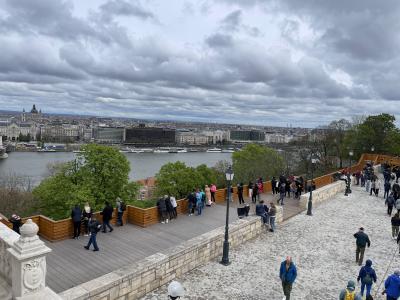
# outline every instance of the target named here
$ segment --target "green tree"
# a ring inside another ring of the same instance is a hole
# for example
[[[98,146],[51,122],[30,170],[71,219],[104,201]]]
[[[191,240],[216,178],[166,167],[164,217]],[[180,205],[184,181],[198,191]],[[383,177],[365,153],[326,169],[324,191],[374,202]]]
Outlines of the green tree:
[[[215,183],[217,187],[218,188],[225,188],[226,186],[226,171],[231,163],[226,160],[219,160],[213,168],[216,174],[216,181],[212,183]]]
[[[241,182],[245,183],[252,181],[261,176],[264,179],[279,175],[283,171],[284,167],[283,158],[273,149],[257,144],[248,144],[240,151],[232,154],[233,168],[235,174],[234,177],[235,182]]]

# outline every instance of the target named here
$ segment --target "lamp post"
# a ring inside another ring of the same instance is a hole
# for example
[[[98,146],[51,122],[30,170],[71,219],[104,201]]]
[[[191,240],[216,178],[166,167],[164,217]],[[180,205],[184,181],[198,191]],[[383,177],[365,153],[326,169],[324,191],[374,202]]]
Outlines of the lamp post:
[[[311,177],[309,197],[307,211],[307,215],[312,216],[312,200],[313,182],[313,178],[314,166],[316,163],[316,159],[312,157],[311,158]]]
[[[221,263],[222,264],[226,266],[230,264],[229,259],[229,237],[228,233],[229,225],[229,206],[231,195],[231,183],[233,179],[234,175],[233,171],[231,166],[229,166],[226,172],[227,188],[228,195],[226,200],[226,208],[227,206],[226,215],[225,234],[223,248],[223,255]]]
[[[349,152],[349,158],[350,158],[349,162],[349,166],[347,174],[347,181],[345,194],[346,196],[351,193],[352,193],[351,188],[351,169],[352,157],[354,153],[351,149]]]

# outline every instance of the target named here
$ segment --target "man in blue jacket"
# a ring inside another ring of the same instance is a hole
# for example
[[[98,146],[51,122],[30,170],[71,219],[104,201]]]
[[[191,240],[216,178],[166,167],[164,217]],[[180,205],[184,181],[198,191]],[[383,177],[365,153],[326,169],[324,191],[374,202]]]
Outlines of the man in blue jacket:
[[[382,293],[382,294],[386,293],[387,297],[386,299],[389,300],[396,300],[399,298],[400,294],[400,271],[396,270],[393,274],[388,277],[385,282],[385,289]]]
[[[365,286],[366,288],[366,296],[370,295],[372,284],[377,281],[377,279],[375,271],[371,266],[372,266],[372,261],[368,259],[366,262],[365,266],[364,266],[360,269],[358,278],[357,279],[358,283],[361,279],[361,296],[365,295],[364,294]]]
[[[292,261],[292,258],[289,256],[287,256],[285,261],[282,262],[280,268],[280,278],[282,282],[283,291],[286,298],[286,300],[290,300],[290,295],[292,288],[292,286],[297,276],[297,271],[296,267]]]

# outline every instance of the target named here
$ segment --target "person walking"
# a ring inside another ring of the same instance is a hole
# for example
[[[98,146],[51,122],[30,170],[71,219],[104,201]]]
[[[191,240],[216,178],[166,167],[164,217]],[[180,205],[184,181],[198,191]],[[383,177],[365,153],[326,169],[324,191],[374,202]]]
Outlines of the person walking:
[[[373,180],[371,182],[370,192],[370,196],[374,193],[375,193],[376,182],[377,181]]]
[[[93,212],[88,202],[86,202],[84,206],[83,215],[81,216],[83,216],[84,234],[84,236],[88,236],[89,234],[89,222],[92,217]]]
[[[217,190],[217,188],[215,184],[211,184],[210,190],[211,194],[211,198],[212,202],[216,203],[215,202],[215,194]]]
[[[116,201],[117,213],[117,221],[116,225],[119,226],[123,226],[123,216],[125,209],[126,211],[126,207],[125,203],[120,199],[122,198],[117,197]]]
[[[369,258],[366,261],[365,267],[364,265],[360,270],[357,280],[359,283],[361,279],[361,295],[363,298],[365,287],[366,289],[366,296],[369,296],[371,293],[372,283],[376,283],[377,279],[375,271],[371,266],[372,266],[372,262]]]
[[[89,225],[90,237],[87,245],[83,247],[88,251],[92,243],[94,248],[93,251],[99,251],[99,248],[97,244],[97,234],[101,229],[102,225],[97,221],[95,217],[92,217],[92,218],[89,223]]]
[[[362,227],[360,227],[358,232],[354,234],[354,236],[356,239],[356,263],[357,263],[361,266],[363,261],[364,253],[367,245],[369,249],[371,243],[370,242],[368,235],[364,232],[364,228]]]
[[[400,213],[400,198],[398,198],[395,202],[395,208],[397,209],[397,213]],[[395,198],[396,200],[396,197]]]
[[[12,225],[12,230],[19,234],[20,234],[20,227],[22,226],[22,222],[20,216],[16,215],[18,214],[13,214],[9,220],[9,221]]]
[[[396,201],[395,200],[393,193],[389,193],[391,194],[386,198],[385,203],[387,206],[387,212],[390,217],[392,212],[392,211]]]
[[[396,239],[399,234],[400,218],[400,217],[399,213],[397,213],[391,218],[392,232],[392,238],[395,239]]]
[[[105,233],[107,232],[106,227],[110,228],[109,229],[109,233],[113,231],[112,225],[111,227],[110,222],[111,221],[113,212],[113,208],[109,202],[107,200],[105,203],[105,207],[104,207],[102,212],[101,213],[103,220],[103,224],[102,229],[103,233]]]
[[[389,195],[391,188],[391,184],[389,180],[385,180],[384,187],[384,197],[386,200],[389,196]]]
[[[272,177],[271,182],[271,187],[273,196],[275,193],[277,193],[276,188],[277,181],[275,177]]]
[[[207,204],[207,206],[211,206],[212,201],[211,198],[212,198],[211,195],[211,190],[209,186],[207,185],[205,185],[205,191],[207,202],[206,206]]]
[[[157,200],[157,205],[159,213],[160,221],[161,224],[168,223],[167,213],[167,209],[165,199],[165,197],[160,197],[158,201]]]
[[[79,239],[81,228],[82,216],[82,212],[78,204],[76,204],[72,210],[71,213],[71,218],[73,222],[74,234],[73,239]]]
[[[286,300],[290,300],[290,296],[292,288],[292,286],[297,276],[297,270],[295,265],[292,261],[292,258],[289,256],[287,256],[285,261],[282,262],[280,268],[280,272],[279,276],[281,280],[282,284],[283,292],[286,298]]]
[[[243,196],[243,183],[241,183],[237,185],[237,192],[238,196],[239,204],[244,204],[245,202]]]
[[[340,292],[339,299],[340,300],[362,300],[362,296],[360,294],[356,294],[355,289],[355,282],[351,280],[349,281],[348,281],[346,289],[344,289]]]
[[[386,294],[386,299],[389,300],[397,300],[400,296],[400,271],[398,270],[397,270],[385,280],[385,290],[381,293],[383,294],[381,295]]]
[[[270,206],[268,210],[268,218],[270,227],[269,231],[272,232],[276,231],[275,230],[275,226],[276,212],[276,207],[274,203],[272,202],[270,202]]]
[[[285,204],[283,202],[285,197],[286,191],[285,185],[286,184],[282,183],[279,188],[280,196],[280,198],[278,200],[278,204],[283,205]]]
[[[375,191],[375,196],[378,197],[379,191],[381,188],[381,180],[377,179],[375,182],[375,186],[374,193]]]

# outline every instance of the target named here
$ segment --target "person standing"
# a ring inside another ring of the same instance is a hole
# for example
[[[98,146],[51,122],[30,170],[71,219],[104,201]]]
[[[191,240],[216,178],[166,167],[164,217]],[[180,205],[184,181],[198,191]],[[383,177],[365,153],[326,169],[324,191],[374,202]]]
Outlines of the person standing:
[[[211,206],[212,201],[211,198],[212,198],[211,195],[211,190],[209,186],[207,185],[205,185],[205,191],[207,202],[206,206],[207,204],[207,206]]]
[[[286,298],[286,300],[290,300],[290,296],[292,288],[292,286],[297,276],[297,270],[295,265],[292,261],[292,258],[289,256],[287,256],[285,261],[282,262],[280,268],[280,272],[279,276],[281,280],[282,284],[283,292]]]
[[[92,217],[93,212],[88,202],[86,202],[84,207],[83,214],[84,233],[84,236],[88,236],[89,234],[89,222]]]
[[[266,225],[268,224],[268,210],[269,210],[267,206],[265,205],[263,200],[261,200],[260,199],[259,204],[257,204],[255,209],[256,215],[261,217],[263,221],[263,224]]]
[[[397,213],[391,218],[392,232],[392,238],[395,239],[396,239],[399,233],[400,220],[400,216],[399,213]]]
[[[400,296],[400,271],[398,270],[397,270],[385,280],[385,289],[382,293],[382,294],[386,294],[387,298],[385,299],[390,300],[397,300]]]
[[[244,203],[243,192],[243,183],[241,183],[237,185],[237,192],[238,196],[239,204],[244,204],[245,202]]]
[[[365,266],[364,266],[360,269],[359,274],[357,280],[359,283],[361,279],[361,297],[362,295],[363,297],[365,288],[366,288],[366,296],[369,296],[371,293],[372,284],[375,282],[376,284],[377,279],[375,271],[371,266],[372,266],[372,261],[369,259],[367,259],[366,262]]]
[[[111,221],[113,212],[113,208],[109,202],[107,200],[105,203],[105,206],[102,211],[101,214],[103,218],[103,233],[105,233],[107,232],[106,227],[110,228],[109,229],[109,233],[113,231],[112,225],[111,227],[110,222]]]
[[[275,177],[272,177],[271,184],[272,193],[273,195],[278,192],[276,192],[276,187],[277,181]]]
[[[173,208],[173,218],[175,218],[176,220],[177,216],[177,205],[176,198],[174,196],[170,196],[170,201]]]
[[[171,202],[171,198],[167,195],[164,196],[167,212],[167,216],[171,221],[174,217],[174,210]]]
[[[284,205],[283,201],[284,201],[286,191],[285,184],[286,183],[282,183],[279,188],[280,198],[278,200],[278,204],[283,205]]]
[[[100,224],[96,219],[93,216],[89,223],[90,237],[87,246],[85,246],[83,247],[87,250],[89,250],[91,244],[93,244],[94,249],[92,250],[95,251],[99,251],[99,250],[97,243],[97,234],[100,230],[102,226]]]
[[[126,206],[124,202],[123,202],[118,196],[116,200],[117,214],[117,221],[116,225],[119,226],[123,226],[123,216],[125,209],[126,211]]]
[[[195,205],[196,203],[196,199],[195,190],[192,191],[192,192],[188,194],[187,198],[188,202],[188,215],[191,216],[193,214]]]
[[[274,203],[272,201],[268,210],[268,217],[270,228],[269,232],[274,232],[275,230],[275,226],[276,212],[276,208]]]
[[[355,289],[355,282],[351,280],[349,281],[348,281],[346,289],[344,289],[340,292],[339,299],[340,300],[349,300],[347,299],[356,300],[362,300],[362,296],[360,294],[356,294]]]
[[[389,193],[391,194],[386,198],[385,204],[386,202],[388,209],[387,207],[387,212],[390,217],[392,212],[392,211],[396,201],[395,200],[393,193]]]
[[[381,188],[381,182],[378,178],[375,182],[375,186],[374,193],[375,191],[375,196],[378,197],[379,191]]]
[[[258,189],[258,185],[256,182],[253,187],[252,198],[252,202],[255,203],[257,202]]]
[[[376,181],[374,180],[371,181],[370,195],[372,195],[372,193],[375,193]]]
[[[356,263],[357,263],[361,266],[363,261],[364,253],[367,245],[369,249],[371,243],[370,242],[368,235],[364,232],[364,228],[362,227],[360,227],[358,232],[354,234],[354,236],[356,239]]]
[[[389,195],[391,188],[391,184],[389,180],[385,180],[384,187],[384,197],[386,200],[389,196]]]
[[[216,203],[215,202],[215,194],[217,190],[217,188],[215,184],[211,184],[210,193],[211,191],[211,198],[212,202]]]
[[[248,185],[248,195],[250,199],[253,199],[253,183],[250,181]]]
[[[22,226],[22,222],[20,216],[16,215],[18,214],[13,214],[9,220],[9,221],[12,225],[12,230],[19,234],[20,234],[20,227]]]
[[[168,223],[167,213],[167,209],[165,199],[164,197],[160,197],[158,201],[157,200],[157,205],[159,213],[160,220],[161,224]]]
[[[198,190],[200,189],[197,189],[196,194],[196,204],[197,212],[197,216],[201,215],[202,211],[202,203],[203,205],[202,198],[202,193]]]
[[[73,239],[79,239],[81,228],[82,216],[82,212],[78,204],[77,203],[73,209],[72,208],[71,214],[71,218],[73,222],[74,234]]]

